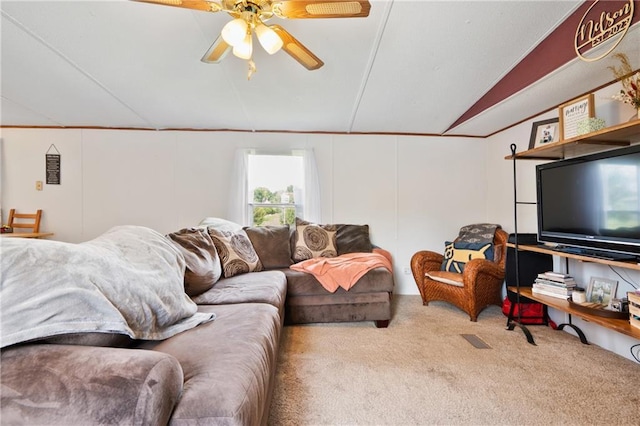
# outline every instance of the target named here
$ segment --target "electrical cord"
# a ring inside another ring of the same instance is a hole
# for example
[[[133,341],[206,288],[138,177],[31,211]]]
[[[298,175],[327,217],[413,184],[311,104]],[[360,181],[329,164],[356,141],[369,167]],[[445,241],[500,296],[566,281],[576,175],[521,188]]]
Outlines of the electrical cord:
[[[640,344],[636,344],[632,346],[631,346],[630,350],[631,354],[636,361],[639,362],[640,362]],[[634,353],[634,348],[637,348],[637,353]]]
[[[635,289],[637,290],[638,289],[638,285],[630,280],[630,278],[626,278],[621,275],[613,266],[609,265],[609,268],[625,282],[627,283]]]
[[[640,344],[635,344],[630,347],[630,352],[632,356],[636,361],[640,363]],[[638,285],[631,281],[631,280],[632,279],[623,277],[613,266],[609,265],[609,268],[625,282],[629,284],[631,286],[636,290],[638,290]],[[634,353],[634,348],[636,351],[636,353]]]

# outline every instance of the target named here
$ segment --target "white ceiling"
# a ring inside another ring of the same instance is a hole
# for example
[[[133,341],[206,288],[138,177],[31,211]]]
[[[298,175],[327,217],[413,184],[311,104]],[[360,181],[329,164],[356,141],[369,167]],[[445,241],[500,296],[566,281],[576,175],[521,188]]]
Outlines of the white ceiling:
[[[122,0],[118,1],[1,1],[1,44],[1,124],[5,126],[47,126],[135,128],[230,129],[260,131],[351,132],[442,134],[467,110],[583,2],[579,1],[374,1],[368,18],[288,20],[272,19],[285,28],[326,63],[317,71],[308,71],[282,51],[270,57],[258,46],[253,50],[258,72],[247,81],[247,63],[229,54],[220,64],[203,64],[200,59],[230,18],[225,12],[213,13]],[[603,65],[596,67],[577,60],[516,95],[451,130],[447,133],[484,136],[552,107],[611,80],[611,73]],[[637,24],[623,41],[636,52],[640,44]]]

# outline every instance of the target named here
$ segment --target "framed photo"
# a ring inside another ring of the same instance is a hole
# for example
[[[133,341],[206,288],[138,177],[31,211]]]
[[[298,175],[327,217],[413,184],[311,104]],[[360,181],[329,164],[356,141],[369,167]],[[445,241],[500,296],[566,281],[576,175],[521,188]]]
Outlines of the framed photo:
[[[560,140],[559,122],[558,118],[549,119],[532,123],[532,127],[529,145],[529,149],[535,148],[547,143],[556,142]]]
[[[566,103],[559,106],[559,118],[561,139],[569,139],[578,136],[577,125],[581,120],[594,117],[595,113],[594,100],[593,94],[588,94]]]
[[[615,297],[617,286],[617,281],[604,278],[592,277],[589,284],[586,295],[587,303],[593,303],[609,307],[611,302]]]

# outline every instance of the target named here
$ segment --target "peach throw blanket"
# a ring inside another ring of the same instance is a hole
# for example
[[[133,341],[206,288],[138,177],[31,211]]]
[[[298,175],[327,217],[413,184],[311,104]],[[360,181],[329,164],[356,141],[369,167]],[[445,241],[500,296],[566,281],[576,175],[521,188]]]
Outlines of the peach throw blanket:
[[[377,248],[371,253],[349,253],[331,258],[315,258],[306,260],[290,266],[290,269],[313,274],[326,290],[332,293],[340,287],[348,291],[361,277],[369,271],[378,267],[384,267],[392,273],[392,260],[391,255],[388,251]]]

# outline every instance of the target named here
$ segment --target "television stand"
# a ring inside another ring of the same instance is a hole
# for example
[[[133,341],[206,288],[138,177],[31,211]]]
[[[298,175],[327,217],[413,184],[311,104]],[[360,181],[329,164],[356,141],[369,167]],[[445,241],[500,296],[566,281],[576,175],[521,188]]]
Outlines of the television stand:
[[[578,309],[574,309],[574,305],[567,300],[560,299],[532,293],[530,288],[520,288],[519,290],[522,296],[535,300],[552,308],[568,313],[570,323],[572,314],[587,321],[632,337],[640,340],[640,330],[630,324],[628,319],[607,318],[602,316],[590,314]],[[518,250],[544,253],[559,256],[564,258],[619,267],[633,270],[640,271],[640,264],[635,261],[631,262],[627,261],[610,260],[592,257],[560,251],[555,248],[543,247],[536,245],[518,245]],[[515,244],[507,243],[507,246],[515,248]],[[580,340],[586,343],[586,337]],[[512,291],[517,291],[517,288],[512,288]]]
[[[579,255],[592,258],[615,261],[638,261],[637,256],[629,254],[616,253],[596,250],[572,247],[561,246],[553,248],[554,251],[558,251],[564,253]]]

